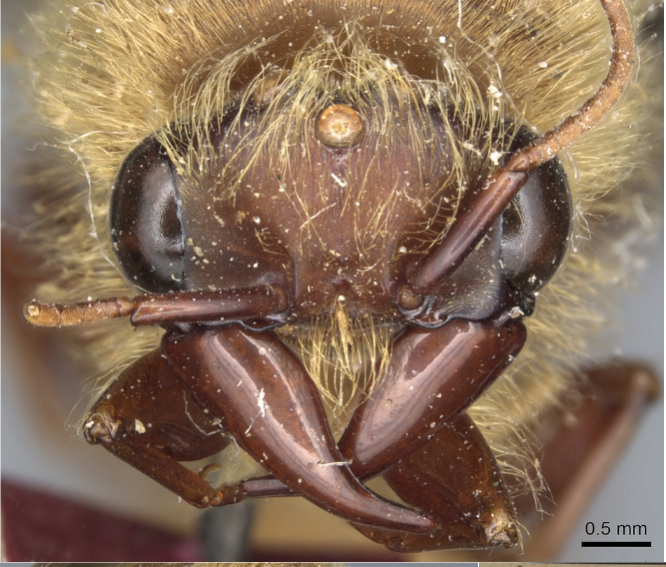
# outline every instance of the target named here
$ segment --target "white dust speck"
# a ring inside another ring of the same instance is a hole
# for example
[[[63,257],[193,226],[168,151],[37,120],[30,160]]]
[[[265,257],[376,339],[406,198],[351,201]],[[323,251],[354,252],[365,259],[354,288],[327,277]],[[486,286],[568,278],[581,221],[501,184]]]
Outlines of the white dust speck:
[[[491,84],[487,89],[488,94],[493,97],[493,98],[498,99],[502,97],[502,93],[495,85]]]
[[[334,181],[342,188],[346,187],[347,186],[347,182],[341,179],[336,175],[333,173],[331,173],[331,175]]]
[[[260,409],[260,413],[264,418],[266,414],[266,413],[265,392],[266,391],[262,388],[259,394],[258,398],[258,402],[257,402]]]

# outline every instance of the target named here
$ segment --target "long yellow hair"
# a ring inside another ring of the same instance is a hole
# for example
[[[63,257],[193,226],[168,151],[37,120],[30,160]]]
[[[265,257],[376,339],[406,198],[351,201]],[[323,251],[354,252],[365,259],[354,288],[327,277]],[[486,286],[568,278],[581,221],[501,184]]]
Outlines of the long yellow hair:
[[[371,89],[377,109],[389,108],[389,101],[433,105],[464,125],[452,148],[457,158],[450,174],[462,188],[468,178],[489,170],[519,124],[542,133],[561,122],[595,91],[607,72],[610,49],[609,27],[598,1],[546,2],[507,0],[376,0],[347,0],[343,7],[329,0],[225,2],[206,0],[110,0],[102,3],[59,0],[56,9],[34,18],[45,43],[45,53],[33,62],[37,110],[43,121],[55,130],[53,142],[78,172],[62,174],[49,199],[58,206],[43,207],[37,240],[44,256],[61,274],[35,291],[40,299],[63,302],[136,293],[120,275],[108,233],[108,203],[115,176],[125,156],[148,135],[155,135],[169,148],[182,176],[195,180],[215,157],[202,143],[178,156],[165,129],[207,137],[206,124],[232,106],[242,110],[265,81],[288,70],[282,84],[292,103],[271,99],[253,151],[268,153],[280,171],[289,171],[290,155],[284,140],[298,141],[298,133],[321,109],[321,94],[335,88],[349,100]],[[560,403],[586,350],[586,336],[604,321],[595,306],[602,289],[618,280],[617,266],[628,252],[623,246],[610,250],[593,240],[596,225],[611,212],[621,224],[632,213],[613,192],[644,159],[651,97],[642,85],[644,69],[637,65],[634,80],[614,110],[596,127],[559,156],[567,172],[573,198],[575,223],[570,251],[555,279],[540,293],[535,314],[527,322],[529,343],[507,372],[470,410],[507,475],[523,479],[523,486],[536,492],[542,487],[529,431],[543,409]],[[299,354],[330,407],[337,431],[342,429],[350,402],[380,378],[401,322],[351,318],[341,303],[335,305],[304,327],[295,324],[276,331]],[[125,322],[112,321],[81,329],[78,341],[100,368],[100,388],[137,358],[158,345],[160,329],[133,329]],[[359,247],[380,245],[392,210],[389,201],[369,227],[357,227]],[[415,147],[427,152],[427,116],[405,129]],[[387,149],[399,133],[388,113],[378,121],[378,132]],[[225,199],[243,190],[243,170],[227,185]],[[445,236],[424,226],[419,237],[433,243]],[[634,3],[636,23],[642,18],[647,3]],[[470,145],[469,139],[484,139],[484,144]],[[234,152],[224,158],[234,164]],[[43,178],[54,183],[50,171]],[[454,218],[456,202],[449,204]]]

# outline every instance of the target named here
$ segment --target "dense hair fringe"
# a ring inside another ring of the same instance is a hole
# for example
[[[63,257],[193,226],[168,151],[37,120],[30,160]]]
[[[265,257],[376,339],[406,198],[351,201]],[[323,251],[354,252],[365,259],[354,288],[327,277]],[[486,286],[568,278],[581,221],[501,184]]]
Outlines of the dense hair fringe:
[[[335,435],[342,434],[352,411],[362,396],[371,396],[374,385],[378,384],[385,375],[390,358],[392,342],[404,325],[397,321],[376,319],[368,315],[358,318],[351,318],[344,303],[344,296],[339,296],[332,318],[326,313],[306,325],[290,325],[277,329],[279,336],[298,354],[319,390],[330,411],[332,427]]]
[[[277,4],[269,1],[212,3],[208,0],[111,0],[82,4],[63,0],[52,13],[34,18],[45,42],[47,51],[33,62],[38,112],[56,132],[53,143],[75,166],[81,176],[75,182],[68,173],[38,212],[38,239],[45,258],[60,274],[36,290],[42,300],[70,301],[135,293],[119,274],[108,234],[108,200],[115,176],[125,156],[145,137],[153,134],[165,145],[189,187],[217,161],[224,169],[224,197],[232,202],[256,156],[269,155],[276,172],[289,171],[291,150],[327,104],[343,101],[376,117],[369,135],[381,153],[401,134],[389,107],[417,109],[407,129],[410,144],[427,153],[432,110],[446,118],[456,159],[449,178],[458,181],[460,198],[468,180],[487,175],[508,146],[517,127],[526,124],[541,134],[559,123],[593,93],[606,75],[611,49],[609,27],[598,1],[554,2],[428,0],[405,3],[400,16],[420,31],[410,39],[432,57],[427,79],[416,77],[409,69],[376,48],[383,22],[394,21],[388,1],[347,1],[348,14],[369,12],[371,3],[379,26],[368,27],[362,18],[348,20],[331,29],[319,25],[290,59],[281,59],[274,46],[286,46],[284,33],[263,34],[279,16],[288,21],[300,8],[291,3]],[[645,55],[620,103],[605,119],[561,155],[573,194],[576,225],[565,264],[540,296],[535,315],[528,320],[529,342],[516,361],[469,412],[487,437],[506,475],[522,478],[522,486],[536,493],[543,490],[538,470],[537,448],[527,433],[545,408],[560,405],[585,351],[585,337],[604,322],[595,306],[607,285],[621,278],[616,266],[626,260],[626,245],[604,251],[589,238],[608,211],[625,219],[635,210],[612,193],[642,161],[651,101],[640,84],[650,63]],[[286,327],[277,331],[302,360],[327,401],[338,415],[382,376],[399,323],[351,318],[341,303],[311,323],[308,328]],[[78,331],[89,356],[102,369],[114,368],[100,388],[140,355],[157,346],[161,332],[156,329],[133,330],[125,322],[107,322]],[[281,86],[242,140],[219,155],[211,150],[211,125],[236,111],[232,131],[248,118],[244,111],[261,104],[262,89],[277,77]],[[377,212],[375,227],[357,227],[358,250],[376,244],[372,238],[385,230],[392,203]],[[423,225],[417,236],[433,244],[444,238],[448,225],[437,233]],[[639,1],[632,5],[638,23],[650,3]],[[42,183],[49,187],[56,175],[44,171]],[[323,10],[324,0],[299,3]],[[457,203],[449,203],[451,223],[455,218]],[[437,201],[439,187],[426,198]],[[304,220],[315,212],[303,209]]]
[[[364,133],[365,145],[375,148],[375,161],[379,162],[401,141],[423,156],[430,152],[435,130],[432,114],[442,118],[450,148],[452,167],[445,182],[429,189],[422,197],[422,208],[428,203],[438,203],[449,210],[449,221],[444,230],[435,230],[426,222],[412,235],[424,244],[423,253],[442,239],[455,217],[459,202],[470,180],[483,176],[507,149],[518,122],[504,122],[503,103],[492,88],[482,92],[463,64],[452,57],[443,46],[437,49],[446,80],[419,80],[389,58],[372,51],[367,34],[359,23],[352,21],[333,32],[320,31],[297,52],[287,71],[274,64],[263,64],[253,79],[239,90],[233,90],[235,79],[249,62],[271,49],[279,35],[227,54],[223,59],[191,70],[174,94],[175,109],[169,120],[172,127],[156,132],[156,136],[166,148],[184,180],[182,191],[183,196],[199,191],[201,179],[210,171],[217,171],[217,179],[209,185],[216,199],[228,200],[232,207],[238,190],[248,186],[248,173],[254,170],[258,160],[267,161],[266,167],[280,179],[299,179],[292,161],[295,152],[300,162],[310,162],[308,136],[314,129],[317,116],[331,104],[344,103],[368,118],[369,130]],[[389,227],[387,223],[396,210],[399,192],[378,207],[369,223],[356,219],[355,236],[360,254],[381,242]],[[312,222],[317,212],[300,193],[296,182],[284,189],[308,230],[317,230]],[[219,147],[213,143],[214,126],[232,112],[234,117],[226,128],[234,143]],[[364,201],[366,187],[372,185],[372,179],[364,178],[359,190],[345,200],[342,211]],[[262,104],[260,95],[272,81],[279,82],[279,88]],[[446,187],[458,187],[457,198],[449,202],[441,198]],[[263,104],[265,108],[257,116],[250,112]],[[326,202],[326,186],[321,186],[321,201]],[[421,172],[422,178],[432,172]]]

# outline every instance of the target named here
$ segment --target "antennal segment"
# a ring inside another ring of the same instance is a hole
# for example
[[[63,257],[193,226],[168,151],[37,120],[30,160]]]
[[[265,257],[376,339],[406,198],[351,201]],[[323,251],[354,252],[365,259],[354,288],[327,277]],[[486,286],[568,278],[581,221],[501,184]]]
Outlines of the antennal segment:
[[[42,327],[69,327],[111,318],[131,317],[131,323],[136,326],[157,325],[166,323],[205,322],[229,323],[245,319],[272,319],[284,313],[288,307],[288,295],[281,286],[260,286],[243,289],[222,290],[213,292],[200,292],[188,291],[175,293],[144,295],[132,298],[126,297],[93,300],[71,304],[50,304],[33,300],[24,305],[24,315],[31,324]]]
[[[478,199],[473,206],[461,213],[442,243],[435,247],[422,263],[416,267],[408,283],[400,288],[398,302],[403,309],[411,310],[419,300],[419,296],[429,293],[439,280],[449,274],[461,263],[516,195],[527,180],[529,171],[555,157],[557,153],[577,140],[582,134],[596,125],[617,102],[630,79],[634,52],[634,42],[629,14],[622,0],[600,0],[609,20],[613,41],[613,52],[607,77],[593,96],[576,112],[555,128],[543,136],[534,144],[519,151],[512,156],[506,166],[497,168],[489,177]]]
[[[609,20],[613,41],[613,52],[607,77],[593,96],[575,113],[554,129],[544,135],[532,146],[528,146],[513,155],[506,167],[509,171],[528,171],[546,162],[575,141],[588,130],[597,125],[616,103],[629,82],[631,75],[634,53],[634,39],[629,15],[623,0],[600,0]]]
[[[34,326],[43,327],[64,327],[77,326],[87,323],[92,323],[103,319],[127,317],[132,315],[138,304],[137,299],[125,297],[80,302],[74,304],[44,303],[35,299],[25,304],[23,310],[26,320]]]

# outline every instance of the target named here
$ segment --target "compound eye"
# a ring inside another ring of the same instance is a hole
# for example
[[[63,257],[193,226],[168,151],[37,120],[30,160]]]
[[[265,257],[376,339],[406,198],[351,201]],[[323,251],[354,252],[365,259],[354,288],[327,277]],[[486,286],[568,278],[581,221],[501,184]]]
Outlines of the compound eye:
[[[181,290],[183,286],[184,266],[184,239],[178,203],[177,178],[171,161],[164,147],[151,137],[146,139],[133,150],[124,161],[115,182],[110,202],[110,230],[114,250],[126,276],[133,284],[146,291],[156,293]]]
[[[567,176],[559,159],[556,157],[531,171],[526,183],[503,214],[502,233],[502,259],[506,275],[515,288],[525,292],[533,292],[541,288],[554,275],[566,252],[570,237],[572,221],[572,205]],[[521,128],[514,141],[513,151],[532,143],[537,137],[525,128]]]

